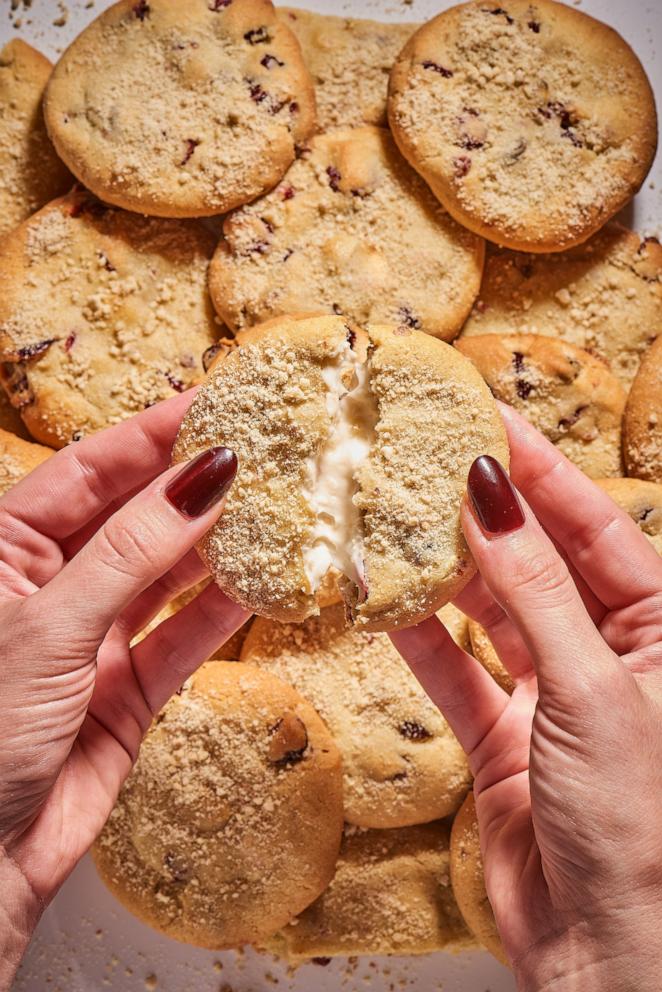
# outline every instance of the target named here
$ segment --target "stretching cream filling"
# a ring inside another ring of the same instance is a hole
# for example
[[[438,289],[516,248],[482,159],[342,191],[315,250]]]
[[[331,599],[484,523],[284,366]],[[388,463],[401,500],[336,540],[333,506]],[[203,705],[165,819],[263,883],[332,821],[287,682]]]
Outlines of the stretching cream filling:
[[[365,589],[363,558],[363,530],[361,514],[352,500],[358,488],[355,478],[356,472],[368,455],[374,439],[374,427],[377,421],[377,406],[369,387],[367,365],[362,363],[347,343],[334,361],[321,369],[327,389],[326,400],[331,426],[327,441],[315,459],[309,459],[306,498],[316,518],[310,541],[303,549],[304,569],[312,591],[316,590],[330,567],[335,567],[361,589]]]

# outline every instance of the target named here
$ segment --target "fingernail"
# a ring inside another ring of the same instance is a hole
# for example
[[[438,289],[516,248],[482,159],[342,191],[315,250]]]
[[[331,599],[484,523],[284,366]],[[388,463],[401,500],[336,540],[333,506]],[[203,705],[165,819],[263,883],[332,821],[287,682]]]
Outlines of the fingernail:
[[[491,456],[485,454],[474,461],[468,473],[468,491],[475,514],[483,530],[489,534],[499,535],[511,532],[523,526],[525,519],[517,494],[507,474],[499,462]]]
[[[170,503],[181,513],[190,519],[201,516],[221,500],[230,487],[236,474],[238,464],[236,455],[231,449],[224,447],[214,447],[200,454],[189,463],[182,470],[166,487],[165,494]]]

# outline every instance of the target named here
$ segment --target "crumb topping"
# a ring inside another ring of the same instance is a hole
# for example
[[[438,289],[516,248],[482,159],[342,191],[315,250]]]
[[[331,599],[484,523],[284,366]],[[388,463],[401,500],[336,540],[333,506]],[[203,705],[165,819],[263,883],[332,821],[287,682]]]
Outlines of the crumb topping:
[[[279,185],[265,197],[231,214],[224,223],[224,236],[211,266],[210,290],[218,311],[233,329],[242,329],[279,314],[321,310],[343,314],[356,323],[387,322],[418,328],[450,341],[457,333],[478,293],[483,261],[483,241],[459,226],[447,213],[427,186],[400,156],[388,131],[371,127],[338,130],[313,138],[306,153],[294,163]]]
[[[213,248],[213,236],[198,222],[149,218],[108,207],[82,190],[76,190],[37,213],[6,240],[0,252],[0,270],[5,288],[0,303],[0,373],[11,398],[35,437],[59,448],[80,436],[118,422],[164,398],[184,390],[203,377],[202,356],[218,335],[206,287],[207,268]]]

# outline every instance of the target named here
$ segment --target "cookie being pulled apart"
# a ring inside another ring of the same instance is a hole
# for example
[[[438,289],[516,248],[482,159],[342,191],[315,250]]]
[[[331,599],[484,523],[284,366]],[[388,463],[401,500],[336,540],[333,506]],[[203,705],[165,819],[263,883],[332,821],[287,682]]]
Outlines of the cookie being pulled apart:
[[[181,462],[216,444],[236,450],[240,466],[223,515],[198,547],[213,576],[228,595],[256,613],[282,621],[300,621],[320,611],[314,593],[332,565],[345,575],[343,593],[353,623],[365,630],[390,630],[417,623],[456,595],[475,571],[460,526],[460,505],[470,464],[480,454],[491,454],[507,465],[509,448],[494,399],[474,366],[450,346],[424,333],[403,326],[371,325],[365,332],[348,324],[341,316],[280,317],[240,336],[240,346],[214,366],[185,418],[174,447],[174,461]]]

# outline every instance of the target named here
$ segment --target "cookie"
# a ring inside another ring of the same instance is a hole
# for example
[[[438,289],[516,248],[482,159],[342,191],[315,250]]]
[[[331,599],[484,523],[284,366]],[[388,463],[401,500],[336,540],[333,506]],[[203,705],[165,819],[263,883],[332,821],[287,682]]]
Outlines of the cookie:
[[[4,235],[47,202],[65,192],[73,184],[73,177],[58,157],[48,137],[42,111],[42,96],[52,70],[51,63],[40,53],[20,39],[13,39],[0,50],[0,237]]]
[[[624,389],[602,361],[570,343],[540,335],[483,335],[459,340],[456,347],[475,364],[497,399],[511,405],[521,413],[574,463],[592,478],[622,475],[621,444],[621,421],[626,398]]]
[[[53,454],[52,450],[41,445],[28,442],[0,428],[0,496],[4,495],[20,480]]]
[[[123,419],[192,385],[203,377],[202,354],[218,336],[214,314],[206,289],[207,268],[215,240],[201,222],[147,218],[102,204],[80,188],[46,206],[8,235],[0,246],[0,379],[33,437],[56,448]]]
[[[210,289],[217,311],[233,330],[242,330],[271,317],[284,314],[321,311],[340,314],[356,322],[387,322],[420,329],[448,341],[456,336],[479,291],[485,242],[460,227],[446,212],[423,182],[401,157],[388,131],[367,126],[336,130],[311,139],[308,151],[294,163],[279,186],[264,198],[231,214],[223,223],[224,239],[220,242],[210,269]]]
[[[485,889],[484,872],[473,790],[470,791],[454,820],[450,839],[450,874],[453,892],[466,926],[480,943],[495,957],[505,965],[509,965],[497,930],[493,912]]]
[[[25,440],[30,440],[30,436],[24,424],[18,411],[12,405],[8,396],[2,388],[0,388],[0,430],[6,431],[19,437]]]
[[[176,615],[205,589],[212,579],[207,578],[179,595],[166,605],[134,639],[133,644],[137,644],[160,625],[164,621]],[[250,617],[230,638],[215,651],[210,660],[238,661],[244,641],[252,622]]]
[[[507,462],[508,446],[496,405],[476,369],[453,348],[413,328],[372,325],[366,333],[334,316],[278,318],[242,335],[241,345],[216,364],[187,412],[174,447],[174,461],[184,461],[213,445],[229,443],[238,454],[239,468],[222,516],[198,547],[211,574],[230,597],[253,612],[281,621],[300,621],[319,612],[314,593],[331,565],[345,575],[344,597],[354,623],[365,630],[386,630],[412,624],[433,612],[457,594],[475,571],[458,520],[468,469],[476,456],[488,452]]]
[[[472,782],[467,757],[438,709],[431,702],[386,634],[364,633],[353,629],[346,619],[343,604],[338,604],[299,624],[283,624],[257,617],[244,643],[240,659],[272,673],[294,687],[319,712],[341,752],[343,764],[345,820],[363,827],[390,828],[428,822],[455,812]]]
[[[342,834],[342,782],[340,757],[330,735],[313,709],[293,689],[272,676],[245,665],[217,662],[205,665],[166,706],[144,740],[137,763],[92,853],[102,879],[129,911],[168,936],[200,946],[222,948],[265,940],[313,901],[332,880]]]
[[[660,555],[662,555],[662,484],[633,478],[596,479],[597,484],[630,516],[648,538]]]
[[[367,20],[321,14],[296,8],[277,8],[278,18],[291,29],[299,41],[305,61],[315,83],[318,128],[321,132],[336,127],[356,126],[365,123],[386,126],[386,104],[388,76],[399,52],[418,25],[409,23],[383,23]]]
[[[390,124],[400,149],[458,221],[485,238],[512,249],[537,252],[558,251],[583,242],[629,201],[642,184],[653,161],[658,136],[654,97],[643,67],[627,43],[611,28],[571,6],[547,0],[504,0],[497,5],[476,0],[448,8],[421,27],[404,47],[390,76],[388,111]]]
[[[468,623],[472,654],[499,685],[503,689],[511,695],[516,685],[498,655],[486,631],[480,624],[473,620],[469,620]]]
[[[662,326],[662,246],[654,239],[644,239],[613,221],[583,244],[564,252],[544,254],[518,253],[494,248],[488,251],[479,295],[461,335],[531,333],[561,338],[587,350],[606,361],[612,372],[627,388],[635,375],[642,357]]]
[[[662,333],[652,345],[645,357],[631,387],[623,420],[623,449],[627,475],[653,482],[662,483]]]
[[[451,603],[448,603],[437,612],[437,615],[448,631],[456,644],[469,653],[471,653],[471,643],[469,631],[469,618]]]
[[[393,830],[371,830],[347,828],[333,880],[323,895],[268,943],[268,948],[296,965],[311,959],[324,959],[337,956],[392,954],[399,955],[425,954],[441,950],[455,951],[475,946],[464,925],[452,893],[449,876],[449,828],[445,821]]]
[[[276,184],[295,157],[295,147],[305,141],[315,124],[314,90],[296,39],[277,17],[270,0],[189,0],[184,10],[179,0],[120,0],[97,17],[69,47],[56,65],[45,95],[45,119],[58,154],[83,183],[105,201],[140,213],[171,217],[193,217],[223,213],[258,196]]]

